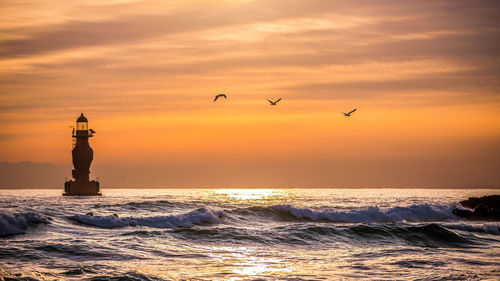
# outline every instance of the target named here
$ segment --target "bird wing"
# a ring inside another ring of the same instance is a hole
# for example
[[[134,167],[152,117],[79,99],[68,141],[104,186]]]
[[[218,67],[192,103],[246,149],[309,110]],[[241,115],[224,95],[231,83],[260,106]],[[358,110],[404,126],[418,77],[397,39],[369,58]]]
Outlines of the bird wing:
[[[351,111],[347,114],[350,114],[356,111],[358,109],[355,109]]]
[[[219,94],[215,96],[214,103],[219,97],[223,97],[227,99],[227,96],[224,94]]]
[[[272,105],[273,103],[274,102],[268,99],[266,100],[271,103]]]
[[[273,103],[276,103],[278,102],[281,101],[281,98],[280,98]]]

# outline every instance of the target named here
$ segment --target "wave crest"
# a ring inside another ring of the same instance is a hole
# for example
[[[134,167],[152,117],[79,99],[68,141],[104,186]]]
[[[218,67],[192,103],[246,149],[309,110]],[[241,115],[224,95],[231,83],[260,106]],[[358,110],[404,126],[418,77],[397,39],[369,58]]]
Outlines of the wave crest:
[[[466,223],[458,224],[447,224],[443,226],[447,228],[450,229],[465,231],[490,234],[495,235],[500,235],[500,223],[494,223],[472,224],[464,224]]]
[[[193,227],[193,225],[214,224],[220,223],[220,217],[222,216],[222,212],[215,212],[205,208],[201,208],[184,214],[164,216],[144,217],[139,218],[129,217],[119,218],[112,215],[106,216],[98,216],[76,215],[69,217],[71,219],[80,223],[93,226],[105,228],[110,228],[132,226],[145,226],[159,228]]]
[[[24,213],[18,213],[10,214],[0,213],[0,237],[9,236],[20,234],[24,234],[26,229],[30,226],[36,225],[42,223],[46,224],[50,223],[47,219],[42,217],[38,214],[33,212],[28,212]]]
[[[305,208],[299,208],[289,205],[275,205],[270,207],[273,211],[281,212],[291,216],[296,219],[303,219],[315,221],[324,221],[350,223],[394,222],[418,222],[441,221],[456,219],[448,206],[433,206],[426,204],[420,204],[407,207],[394,207],[386,210],[382,210],[377,207],[369,207],[365,209],[344,211],[326,210],[316,210]]]

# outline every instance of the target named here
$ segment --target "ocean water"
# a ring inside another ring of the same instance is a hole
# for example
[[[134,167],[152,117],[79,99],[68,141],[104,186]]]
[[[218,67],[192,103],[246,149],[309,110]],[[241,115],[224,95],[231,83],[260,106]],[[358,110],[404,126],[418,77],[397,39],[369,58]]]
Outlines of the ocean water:
[[[11,280],[340,280],[345,279],[404,280],[500,280],[500,222],[468,221],[456,217],[450,212],[460,201],[470,196],[500,194],[499,190],[403,189],[159,189],[153,190],[105,189],[103,197],[63,197],[60,190],[0,190],[0,279]]]

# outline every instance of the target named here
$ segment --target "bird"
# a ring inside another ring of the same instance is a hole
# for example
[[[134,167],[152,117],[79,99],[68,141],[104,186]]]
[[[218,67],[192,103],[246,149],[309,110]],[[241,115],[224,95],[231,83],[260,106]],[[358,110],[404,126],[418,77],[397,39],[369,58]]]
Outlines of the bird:
[[[214,102],[217,101],[218,98],[223,97],[226,99],[227,99],[227,96],[224,94],[219,94],[215,96],[214,101]]]
[[[343,112],[341,113],[343,113],[345,117],[350,117],[352,113],[353,113],[358,109],[355,109],[347,113]]]
[[[92,129],[89,129],[89,131],[93,134],[97,133]]]
[[[271,104],[269,105],[275,106],[281,99],[280,97],[278,100],[274,101],[274,102],[268,99],[266,100]]]

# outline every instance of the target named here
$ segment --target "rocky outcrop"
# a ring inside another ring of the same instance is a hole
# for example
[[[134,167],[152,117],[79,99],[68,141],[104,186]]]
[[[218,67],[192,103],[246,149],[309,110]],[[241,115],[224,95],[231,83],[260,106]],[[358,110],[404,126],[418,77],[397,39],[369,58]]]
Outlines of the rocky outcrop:
[[[490,196],[476,197],[472,197],[466,200],[461,201],[460,203],[463,207],[468,208],[473,210],[471,210],[454,208],[453,213],[457,216],[472,220],[489,220],[500,221],[500,195],[492,195]]]

